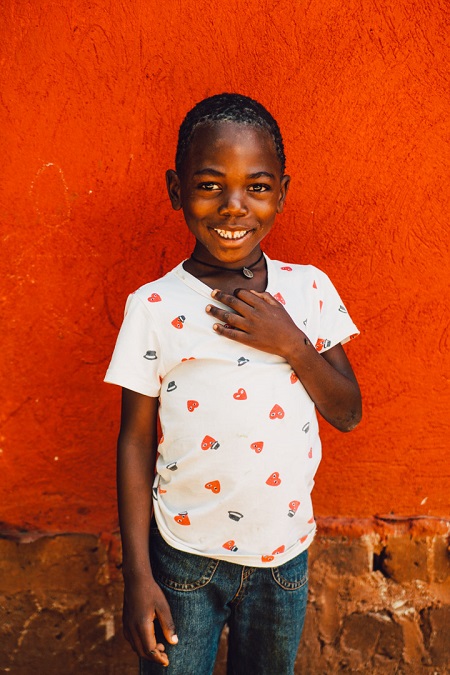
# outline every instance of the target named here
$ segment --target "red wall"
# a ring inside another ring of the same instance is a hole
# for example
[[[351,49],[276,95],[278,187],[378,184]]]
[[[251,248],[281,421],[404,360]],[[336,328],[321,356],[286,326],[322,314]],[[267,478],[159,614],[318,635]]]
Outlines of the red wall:
[[[445,1],[297,0],[287,5],[270,0],[177,2],[40,1],[3,0],[0,10],[0,111],[2,127],[1,260],[3,346],[1,359],[0,518],[10,527],[64,531],[97,531],[115,529],[114,459],[119,410],[119,389],[102,384],[128,292],[174,266],[193,246],[179,213],[172,212],[165,193],[164,170],[173,165],[177,129],[185,111],[203,96],[234,89],[262,100],[278,119],[284,133],[292,182],[287,207],[265,248],[272,257],[318,265],[332,277],[363,334],[347,349],[361,382],[365,403],[364,423],[349,436],[324,427],[325,452],[315,491],[317,514],[363,518],[377,513],[449,515],[450,509],[449,433],[448,352],[450,348],[448,282],[448,217],[444,212],[448,191],[447,119],[448,65],[443,43],[449,29]]]

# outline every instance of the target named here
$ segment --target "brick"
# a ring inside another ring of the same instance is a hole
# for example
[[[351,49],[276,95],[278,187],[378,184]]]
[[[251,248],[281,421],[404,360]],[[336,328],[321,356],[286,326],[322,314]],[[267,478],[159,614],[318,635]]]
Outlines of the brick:
[[[440,584],[450,580],[450,544],[448,536],[437,536],[432,538],[432,579]]]
[[[404,644],[403,659],[408,666],[412,668],[416,664],[423,663],[428,659],[424,644],[424,637],[421,630],[420,618],[418,612],[412,610],[396,616],[396,620],[402,628],[403,632]]]
[[[369,661],[377,655],[398,662],[402,655],[403,649],[403,640],[402,629],[385,613],[369,613],[365,614],[359,613],[354,613],[344,619],[341,637],[341,645],[343,652],[354,651],[359,653],[362,663]]]
[[[388,537],[385,546],[378,557],[378,567],[385,576],[399,583],[415,580],[429,581],[428,564],[429,549],[427,538],[415,539],[408,535]]]
[[[361,614],[352,614],[344,620],[341,638],[341,644],[344,652],[349,650],[359,652],[364,660],[371,658],[375,652],[378,639],[378,631],[374,629],[374,624],[377,623],[375,619],[369,615]]]
[[[356,539],[349,539],[345,537],[328,537],[320,536],[316,538],[311,547],[310,554],[310,569],[314,571],[314,567],[327,567],[331,572],[340,576],[345,574],[352,575],[361,575],[372,571],[372,553],[373,545],[371,536],[366,536]]]
[[[422,612],[423,632],[426,647],[430,655],[433,665],[442,666],[450,666],[450,606],[445,606],[428,608]]]

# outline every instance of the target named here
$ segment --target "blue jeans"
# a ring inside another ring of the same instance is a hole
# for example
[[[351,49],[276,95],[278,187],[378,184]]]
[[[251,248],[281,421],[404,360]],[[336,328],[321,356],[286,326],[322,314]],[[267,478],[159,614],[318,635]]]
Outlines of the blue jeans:
[[[179,641],[176,646],[168,645],[156,624],[157,639],[165,643],[170,663],[167,668],[144,659],[140,659],[140,675],[212,675],[221,633],[226,623],[229,627],[227,675],[292,675],[306,611],[308,578],[306,551],[280,567],[270,568],[248,567],[179,551],[168,545],[154,526],[151,532],[151,561],[154,576],[164,592],[170,606]]]

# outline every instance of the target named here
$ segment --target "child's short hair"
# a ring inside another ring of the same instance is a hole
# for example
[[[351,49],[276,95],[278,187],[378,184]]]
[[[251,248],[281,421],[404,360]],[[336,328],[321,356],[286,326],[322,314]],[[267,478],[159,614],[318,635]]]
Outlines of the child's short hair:
[[[180,127],[175,161],[177,174],[181,172],[191,140],[197,128],[202,125],[206,125],[221,121],[228,121],[260,127],[268,132],[273,139],[277,156],[280,162],[281,174],[284,174],[286,161],[282,136],[277,122],[264,106],[252,98],[235,93],[222,93],[204,99],[195,105],[187,114]]]

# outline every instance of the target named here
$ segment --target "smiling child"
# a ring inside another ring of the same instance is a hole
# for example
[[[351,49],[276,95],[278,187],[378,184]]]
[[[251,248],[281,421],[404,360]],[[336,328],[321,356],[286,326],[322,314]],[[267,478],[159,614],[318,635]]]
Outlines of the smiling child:
[[[124,598],[124,632],[140,659],[140,674],[211,675],[224,625],[229,624],[228,673],[234,675],[292,675],[303,624],[307,597],[307,550],[316,532],[310,494],[321,455],[316,408],[327,421],[342,432],[352,430],[361,418],[361,399],[357,381],[341,345],[359,333],[328,277],[315,267],[270,260],[259,247],[284,205],[291,177],[286,175],[283,141],[276,121],[260,103],[239,94],[222,94],[202,100],[187,115],[180,128],[175,170],[167,171],[167,186],[173,209],[180,210],[196,241],[192,255],[163,277],[143,286],[130,296],[106,381],[123,387],[121,427],[118,444],[118,501],[123,548]],[[157,440],[157,415],[163,435]]]

